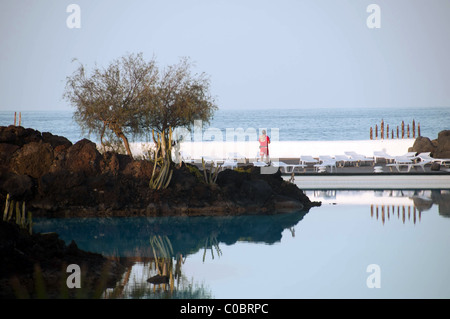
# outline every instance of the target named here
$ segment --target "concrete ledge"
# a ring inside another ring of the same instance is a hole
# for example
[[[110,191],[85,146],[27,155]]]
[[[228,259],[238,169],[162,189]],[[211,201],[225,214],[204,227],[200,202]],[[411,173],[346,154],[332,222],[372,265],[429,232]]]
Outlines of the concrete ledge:
[[[432,174],[426,175],[414,175],[386,174],[380,175],[376,174],[368,175],[318,175],[296,175],[294,182],[300,189],[359,189],[450,189],[450,175],[447,174],[443,175]],[[283,176],[284,180],[290,180],[289,176]]]

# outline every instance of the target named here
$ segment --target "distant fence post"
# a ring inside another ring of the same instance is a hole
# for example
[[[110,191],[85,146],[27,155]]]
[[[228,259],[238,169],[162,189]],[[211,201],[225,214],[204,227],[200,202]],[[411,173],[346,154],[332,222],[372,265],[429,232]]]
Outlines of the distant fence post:
[[[390,128],[390,125],[384,122],[384,119],[382,119],[379,128],[377,123],[374,128],[370,126],[370,140],[378,139],[378,127],[380,130],[380,139],[387,139],[392,138],[390,139],[398,138],[396,139],[415,138],[421,136],[420,127],[420,123],[417,123],[417,133],[416,130],[416,124],[415,119],[412,120],[412,124],[407,123],[405,128],[405,121],[401,121],[401,136],[400,133],[400,127],[398,124],[396,127],[396,138],[395,136],[395,132],[394,128]]]
[[[17,112],[14,112],[14,126],[17,126],[17,122],[19,127],[20,125],[21,127],[21,112],[19,112],[18,123],[17,120]]]
[[[404,125],[404,121],[403,120],[401,125],[402,133],[402,139],[404,139],[405,131]]]

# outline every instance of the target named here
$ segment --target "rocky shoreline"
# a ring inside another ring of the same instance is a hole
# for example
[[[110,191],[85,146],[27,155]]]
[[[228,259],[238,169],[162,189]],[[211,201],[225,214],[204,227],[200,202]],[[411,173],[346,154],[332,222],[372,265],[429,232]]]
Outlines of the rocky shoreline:
[[[148,184],[153,170],[152,163],[146,160],[135,160],[128,156],[108,152],[101,154],[94,143],[86,139],[73,144],[66,138],[21,127],[0,127],[0,201],[5,204],[8,193],[10,200],[25,202],[27,210],[35,217],[43,216],[60,218],[67,217],[152,216],[214,216],[262,214],[266,215],[299,211],[306,211],[320,203],[313,202],[296,186],[283,180],[280,173],[269,175],[261,175],[258,167],[244,167],[240,171],[224,170],[218,174],[216,184],[205,183],[202,172],[196,166],[183,164],[174,168],[173,177],[167,189],[156,191],[150,189]],[[101,255],[80,250],[74,241],[67,246],[56,233],[40,234],[30,234],[13,222],[0,221],[0,255],[3,265],[0,269],[0,298],[61,298],[68,297],[95,298],[109,284],[113,286],[124,272],[124,266]],[[64,285],[68,274],[64,268],[73,263],[82,266],[85,295],[76,295]]]
[[[149,188],[148,183],[152,173],[152,163],[146,160],[135,160],[128,156],[110,152],[102,154],[96,149],[96,144],[86,139],[73,144],[66,138],[21,127],[0,127],[0,199],[3,203],[7,194],[16,201],[25,201],[29,210],[33,212],[33,216],[67,217],[72,216],[84,217],[93,216],[125,216],[220,215],[265,214],[283,213],[296,210],[307,210],[320,204],[311,202],[307,196],[294,185],[283,180],[280,173],[266,175],[260,174],[260,169],[252,166],[244,167],[240,171],[226,170],[219,173],[215,184],[211,185],[204,182],[203,173],[196,166],[185,164],[174,166],[174,173],[168,188],[164,190],[154,191]]]

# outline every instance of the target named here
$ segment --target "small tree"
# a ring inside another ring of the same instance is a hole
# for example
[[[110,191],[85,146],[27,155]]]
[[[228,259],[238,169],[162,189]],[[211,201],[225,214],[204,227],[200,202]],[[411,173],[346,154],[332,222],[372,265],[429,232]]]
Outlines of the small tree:
[[[149,87],[143,99],[143,103],[145,110],[145,115],[142,119],[142,126],[148,131],[153,130],[161,135],[163,145],[168,145],[170,130],[180,127],[191,129],[195,120],[201,120],[208,123],[217,109],[214,98],[210,95],[210,82],[205,73],[197,74],[192,74],[191,69],[192,65],[187,58],[182,58],[178,64],[172,65],[166,68],[159,74],[156,86]],[[165,157],[165,149],[161,149],[162,157]],[[172,154],[168,154],[170,159]]]
[[[67,80],[64,96],[76,109],[74,116],[76,121],[85,132],[96,134],[100,139],[101,144],[105,147],[104,137],[114,135],[116,139],[123,142],[128,155],[132,156],[131,150],[127,136],[140,134],[142,132],[141,119],[143,115],[142,101],[143,93],[151,91],[150,87],[155,84],[157,77],[157,71],[154,60],[145,63],[141,53],[127,55],[115,60],[106,68],[95,67],[90,75],[86,75],[85,68],[82,64]]]

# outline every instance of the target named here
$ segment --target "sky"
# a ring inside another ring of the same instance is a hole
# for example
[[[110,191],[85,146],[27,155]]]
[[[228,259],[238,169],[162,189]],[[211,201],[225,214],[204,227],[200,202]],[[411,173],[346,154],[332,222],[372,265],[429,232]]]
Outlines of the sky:
[[[161,67],[178,62],[181,57],[189,57],[195,64],[195,72],[204,72],[210,76],[211,90],[220,109],[299,108],[429,107],[433,106],[450,107],[450,0],[339,0],[172,0],[168,1],[138,0],[131,1],[119,0],[1,0],[0,5],[0,111],[55,110],[72,110],[70,103],[63,99],[66,78],[78,67],[75,58],[89,69],[96,65],[105,67],[115,59],[127,54],[142,52],[146,60],[155,57]],[[80,12],[78,20],[72,20],[74,12],[66,9],[72,4],[78,5]],[[68,20],[79,21],[79,28],[69,28]],[[370,4],[378,5],[378,11],[367,10]],[[377,28],[369,28],[368,21],[379,23]]]

